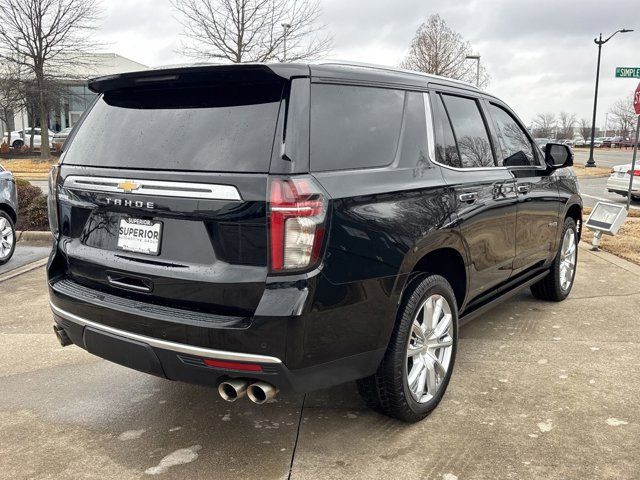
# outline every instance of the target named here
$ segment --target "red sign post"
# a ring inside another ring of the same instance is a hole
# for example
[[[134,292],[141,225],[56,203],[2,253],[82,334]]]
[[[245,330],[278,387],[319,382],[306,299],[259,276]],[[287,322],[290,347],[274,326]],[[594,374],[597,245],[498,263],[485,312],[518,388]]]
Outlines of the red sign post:
[[[634,148],[633,155],[632,164],[630,172],[630,176],[628,192],[627,199],[627,212],[630,207],[630,199],[631,201],[633,183],[636,171],[636,162],[638,146],[640,131],[640,83],[639,83],[634,93],[634,106],[635,112],[638,116],[637,120],[637,124],[634,143]]]

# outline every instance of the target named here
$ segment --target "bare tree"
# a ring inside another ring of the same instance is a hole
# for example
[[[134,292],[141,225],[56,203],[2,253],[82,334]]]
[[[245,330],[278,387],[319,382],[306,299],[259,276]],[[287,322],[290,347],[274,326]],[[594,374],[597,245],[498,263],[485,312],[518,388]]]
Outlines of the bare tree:
[[[620,135],[626,138],[628,138],[635,122],[636,116],[633,104],[633,96],[632,94],[617,100],[611,107],[609,112],[614,126]]]
[[[22,78],[19,66],[12,64],[5,64],[0,66],[0,119],[4,124],[7,130],[7,144],[10,146],[12,142],[11,133],[14,127],[14,113],[22,108],[23,104]]]
[[[39,121],[43,131],[41,149],[41,157],[45,159],[50,157],[49,139],[46,131],[48,124],[47,86],[51,86],[51,80],[65,71],[74,71],[78,64],[85,61],[85,53],[96,45],[90,41],[89,32],[94,29],[99,13],[97,0],[0,0],[0,56],[4,61],[18,65],[34,79],[36,87]]]
[[[331,49],[332,39],[323,33],[324,26],[319,23],[321,8],[318,0],[173,0],[173,4],[178,13],[184,29],[183,34],[186,40],[183,44],[183,53],[189,56],[201,59],[228,61],[233,63],[279,61],[293,61],[315,58],[325,55]]]
[[[580,133],[585,141],[591,137],[591,122],[587,119],[582,118],[579,122],[579,129]]]
[[[556,127],[556,119],[554,114],[550,113],[546,113],[544,114],[539,114],[533,119],[534,131],[534,136],[542,138],[551,138]]]
[[[465,81],[476,84],[477,64],[465,57],[472,54],[473,50],[471,44],[462,37],[462,35],[452,30],[440,16],[436,14],[429,17],[424,23],[420,25],[411,43],[408,55],[401,63],[401,67],[404,68]],[[490,80],[485,68],[480,65],[479,86],[486,87]]]
[[[558,119],[559,127],[558,132],[557,139],[572,139],[574,135],[574,129],[577,122],[575,114],[568,113],[563,111],[559,113]]]

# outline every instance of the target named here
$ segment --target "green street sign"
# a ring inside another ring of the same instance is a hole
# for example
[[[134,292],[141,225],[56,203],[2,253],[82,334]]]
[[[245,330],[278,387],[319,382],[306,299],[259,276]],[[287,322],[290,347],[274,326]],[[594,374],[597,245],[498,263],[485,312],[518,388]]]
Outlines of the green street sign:
[[[615,78],[640,78],[640,67],[616,67]]]

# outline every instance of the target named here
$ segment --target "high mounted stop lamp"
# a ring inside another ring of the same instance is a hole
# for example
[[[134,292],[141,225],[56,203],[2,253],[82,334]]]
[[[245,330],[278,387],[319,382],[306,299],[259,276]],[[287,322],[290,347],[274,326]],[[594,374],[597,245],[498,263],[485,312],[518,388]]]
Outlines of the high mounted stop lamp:
[[[585,226],[590,230],[594,232],[592,243],[593,250],[598,250],[600,246],[602,235],[604,234],[612,236],[616,235],[620,227],[627,217],[627,211],[624,205],[613,204],[604,202],[598,202],[585,222]]]

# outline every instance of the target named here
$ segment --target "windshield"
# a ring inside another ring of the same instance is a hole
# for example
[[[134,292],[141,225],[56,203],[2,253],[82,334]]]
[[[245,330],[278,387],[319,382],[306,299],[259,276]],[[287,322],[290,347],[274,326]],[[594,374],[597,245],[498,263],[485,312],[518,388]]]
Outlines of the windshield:
[[[153,169],[234,172],[268,172],[282,91],[281,83],[267,84],[214,84],[179,87],[157,86],[153,88],[132,88],[106,93],[98,99],[79,127],[66,152],[64,163],[90,166]]]

